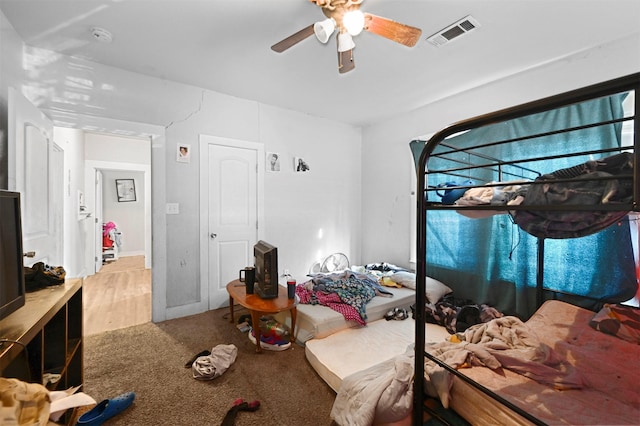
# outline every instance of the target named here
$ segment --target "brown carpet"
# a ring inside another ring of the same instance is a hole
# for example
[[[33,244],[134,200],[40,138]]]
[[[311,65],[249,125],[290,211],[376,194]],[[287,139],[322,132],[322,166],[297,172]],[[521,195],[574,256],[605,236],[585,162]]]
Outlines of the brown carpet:
[[[331,425],[330,412],[335,396],[334,392],[309,365],[304,355],[304,348],[294,344],[284,352],[263,351],[259,355],[245,333],[240,332],[228,319],[228,308],[196,315],[155,324],[149,323],[86,337],[84,351],[84,391],[98,402],[128,391],[136,391],[136,399],[132,406],[105,424],[110,425],[212,425],[219,425],[234,401],[239,397],[247,401],[259,400],[262,406],[255,412],[239,412],[235,425]],[[184,367],[184,363],[203,350],[209,350],[220,344],[233,344],[239,349],[236,361],[222,376],[210,381],[199,381],[192,378],[191,370]],[[236,309],[236,319],[247,311]]]

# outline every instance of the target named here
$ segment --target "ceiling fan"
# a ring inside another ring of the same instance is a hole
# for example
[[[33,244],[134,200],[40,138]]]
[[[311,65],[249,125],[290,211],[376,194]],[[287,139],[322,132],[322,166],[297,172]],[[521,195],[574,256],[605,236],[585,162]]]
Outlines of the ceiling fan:
[[[271,49],[279,53],[284,51],[305,39],[315,34],[320,42],[326,43],[334,32],[337,32],[338,68],[340,73],[345,73],[354,69],[355,65],[353,54],[355,44],[352,37],[357,35],[363,30],[373,33],[409,47],[413,47],[419,39],[422,31],[418,28],[410,26],[382,17],[360,11],[360,6],[363,0],[308,0],[321,7],[326,19],[315,23],[295,33],[272,46]]]

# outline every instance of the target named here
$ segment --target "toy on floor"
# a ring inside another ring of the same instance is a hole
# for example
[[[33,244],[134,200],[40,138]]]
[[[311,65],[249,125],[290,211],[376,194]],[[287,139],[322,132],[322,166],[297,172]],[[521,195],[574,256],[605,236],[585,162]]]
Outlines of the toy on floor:
[[[260,334],[261,346],[263,349],[275,351],[282,351],[291,347],[290,334],[289,329],[283,324],[276,321],[273,316],[264,316],[260,318]],[[255,344],[256,340],[254,331],[251,329],[248,334],[248,338]]]

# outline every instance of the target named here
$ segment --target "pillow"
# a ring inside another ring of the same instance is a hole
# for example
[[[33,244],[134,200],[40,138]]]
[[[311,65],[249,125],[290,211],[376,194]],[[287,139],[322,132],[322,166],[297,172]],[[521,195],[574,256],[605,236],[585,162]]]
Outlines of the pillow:
[[[452,289],[441,282],[430,277],[426,277],[425,284],[425,293],[429,303],[434,304],[438,302],[445,295],[452,292]],[[391,280],[407,288],[416,289],[416,277],[415,273],[406,271],[399,271],[390,276]]]
[[[636,308],[628,306],[609,304],[605,304],[603,308],[590,320],[589,325],[595,329],[602,332],[622,339],[633,343],[640,344],[640,311]]]
[[[410,288],[415,290],[416,286],[415,281],[415,273],[407,271],[399,271],[390,275],[388,278],[404,287]]]

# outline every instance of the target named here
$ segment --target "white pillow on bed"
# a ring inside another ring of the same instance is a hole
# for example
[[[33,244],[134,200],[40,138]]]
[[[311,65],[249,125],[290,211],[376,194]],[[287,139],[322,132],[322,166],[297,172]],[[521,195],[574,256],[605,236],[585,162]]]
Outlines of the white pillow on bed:
[[[425,293],[430,303],[435,304],[445,295],[452,292],[452,289],[441,282],[430,277],[426,277],[425,284]],[[399,271],[390,276],[391,280],[407,288],[416,289],[416,277],[415,273],[406,271]]]

